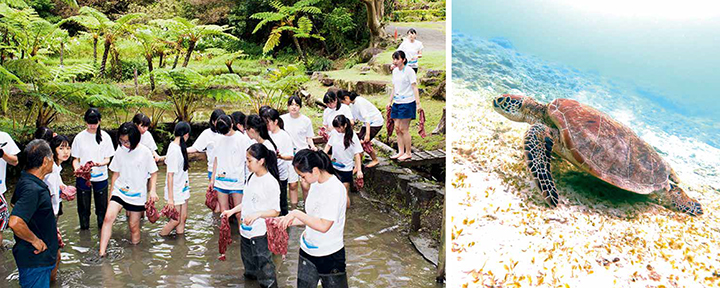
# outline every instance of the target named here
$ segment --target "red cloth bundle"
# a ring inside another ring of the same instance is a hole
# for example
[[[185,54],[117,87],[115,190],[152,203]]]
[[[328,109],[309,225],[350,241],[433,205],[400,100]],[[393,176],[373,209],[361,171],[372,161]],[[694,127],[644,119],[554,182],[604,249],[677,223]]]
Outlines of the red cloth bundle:
[[[214,211],[216,206],[218,202],[217,195],[218,192],[211,187],[209,187],[206,193],[206,199],[205,203],[208,208],[213,211]]]
[[[155,209],[155,204],[154,200],[150,199],[145,205],[146,213],[146,215],[148,219],[151,223],[155,223],[160,217],[160,216],[156,208]]]
[[[327,142],[329,139],[329,135],[326,130],[325,127],[321,126],[318,131],[318,135],[323,137],[323,139]]]
[[[61,233],[58,227],[57,231],[57,235],[59,247],[62,248],[65,246],[65,242],[64,244]]]
[[[175,205],[166,205],[161,211],[160,213],[164,216],[170,219],[177,221],[179,218],[179,213],[175,207],[173,206]]]
[[[423,109],[419,109],[419,132],[418,132],[421,137],[424,138],[426,137],[425,126],[425,124],[424,126],[426,120],[424,111]]]
[[[364,179],[362,178],[356,178],[355,180],[355,184],[358,189],[362,189],[364,186]]]
[[[266,228],[267,226],[268,247],[271,252],[277,255],[287,255],[288,241],[289,237],[287,231],[279,226],[279,218],[265,218]]]
[[[228,245],[232,243],[231,232],[229,222],[227,217],[222,216],[221,219],[219,241],[219,252],[221,255],[218,260],[225,261],[226,259],[225,254]]]
[[[77,177],[85,179],[86,181],[90,181],[91,177],[91,169],[95,164],[94,162],[90,161],[89,161],[75,171],[74,170],[74,175]]]
[[[67,201],[71,201],[75,199],[77,191],[76,187],[72,186],[63,186],[62,185],[61,190],[60,198]]]
[[[388,140],[392,135],[394,130],[394,122],[392,118],[391,119],[391,114],[392,106],[387,106],[386,109],[386,116],[387,120],[386,123],[386,127],[388,136]]]
[[[362,142],[361,145],[364,151],[365,152],[369,154],[373,152],[374,150],[373,146],[371,142],[372,141],[367,141],[369,142]]]

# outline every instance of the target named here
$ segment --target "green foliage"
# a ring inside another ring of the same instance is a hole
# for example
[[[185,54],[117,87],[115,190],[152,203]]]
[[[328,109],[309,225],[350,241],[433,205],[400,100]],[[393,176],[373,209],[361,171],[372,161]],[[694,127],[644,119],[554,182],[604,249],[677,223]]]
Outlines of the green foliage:
[[[333,65],[333,61],[327,58],[323,57],[309,57],[306,69],[309,71],[326,71],[331,70]]]
[[[320,30],[323,35],[326,35],[330,48],[339,53],[344,53],[350,46],[351,48],[356,39],[351,36],[357,26],[353,19],[353,15],[348,8],[341,7],[339,8],[334,8],[331,13],[328,13],[324,18],[323,28]]]
[[[261,20],[256,26],[252,33],[256,33],[265,25],[270,23],[277,22],[270,33],[263,49],[263,53],[267,54],[280,44],[280,38],[284,31],[289,33],[291,37],[298,38],[312,38],[324,41],[324,37],[312,33],[313,27],[312,21],[304,14],[313,15],[320,14],[322,10],[311,5],[317,4],[320,0],[302,0],[297,2],[292,6],[287,6],[279,1],[273,1],[270,5],[274,8],[275,12],[262,12],[251,15],[252,19]],[[303,55],[302,49],[297,52]]]
[[[284,106],[289,96],[294,94],[299,89],[300,85],[308,81],[308,77],[300,73],[300,69],[295,65],[288,65],[290,66],[280,67],[269,71],[267,75],[260,75],[255,77],[256,84],[252,86],[251,93],[251,100],[256,113],[260,107],[266,105],[278,109]]]
[[[439,21],[445,19],[445,9],[427,9],[423,10],[397,10],[393,12],[392,17],[392,21],[403,22],[431,21]]]

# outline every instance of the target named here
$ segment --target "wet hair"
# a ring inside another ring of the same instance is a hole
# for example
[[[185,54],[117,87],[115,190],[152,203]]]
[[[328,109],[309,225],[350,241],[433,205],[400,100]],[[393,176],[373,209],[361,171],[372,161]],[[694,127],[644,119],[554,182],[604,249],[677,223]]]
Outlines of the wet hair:
[[[248,148],[247,152],[254,158],[258,160],[264,159],[264,166],[267,171],[280,183],[279,173],[276,154],[274,151],[270,151],[265,145],[259,143],[255,143]]]
[[[338,115],[333,119],[332,123],[333,127],[340,128],[340,127],[344,128],[344,137],[343,142],[346,150],[353,142],[352,140],[354,135],[354,131],[352,129],[350,122],[345,116],[341,114],[342,115]]]
[[[294,157],[292,163],[294,168],[304,173],[311,173],[314,167],[320,170],[325,171],[331,174],[336,174],[335,169],[330,158],[327,154],[320,150],[316,151],[309,149],[303,149],[298,151]]]
[[[38,168],[42,166],[45,158],[53,158],[53,153],[47,141],[40,139],[35,139],[26,145],[24,152],[26,161],[25,162],[25,170],[27,171]]]
[[[353,91],[341,90],[339,92],[339,97],[344,100],[346,98],[344,97],[349,97],[351,101],[353,101],[360,95],[356,93],[358,92]]]
[[[180,121],[175,125],[174,132],[174,136],[180,137],[180,146],[181,152],[183,156],[183,168],[186,172],[189,168],[189,161],[187,151],[187,145],[183,136],[191,132],[191,127],[188,123],[184,121]]]
[[[338,102],[338,96],[336,92],[329,90],[325,93],[325,94],[323,98],[323,103],[327,105],[328,103],[332,102],[336,102],[336,110],[339,110],[342,104],[339,100]]]
[[[215,125],[213,123],[218,120],[219,117],[226,114],[225,113],[224,110],[220,109],[215,109],[211,114],[209,122],[209,125],[212,132],[216,132],[217,133]]]
[[[124,122],[118,129],[117,135],[118,139],[118,143],[120,143],[119,138],[124,135],[127,135],[130,143],[130,151],[134,150],[140,142],[141,135],[139,130],[135,124],[131,122]]]
[[[398,59],[403,60],[404,65],[406,65],[408,61],[406,57],[405,52],[401,50],[396,50],[392,55],[392,59]]]
[[[37,128],[33,135],[33,139],[42,139],[48,142],[52,140],[54,132],[50,129],[44,126],[42,127]]]
[[[62,146],[65,142],[69,147],[71,143],[68,137],[63,135],[55,135],[49,142],[50,148],[54,155],[53,156],[53,160],[56,161],[58,160],[58,154],[56,151],[57,148]]]
[[[230,132],[233,126],[233,121],[231,117],[227,115],[222,115],[217,119],[216,126],[216,133],[218,133],[224,135]]]
[[[280,116],[280,114],[276,109],[272,108],[267,108],[269,109],[265,109],[261,115],[261,116],[266,122],[267,123],[271,121],[278,121],[277,125],[282,129],[284,130],[284,122]]]
[[[416,34],[417,36],[417,31],[413,28],[411,28],[405,33],[408,34]]]
[[[238,111],[231,113],[231,117],[234,123],[233,127],[232,128],[237,131],[241,131],[237,128],[238,125],[245,126],[246,115],[242,112]]]
[[[136,125],[140,126],[149,127],[151,122],[151,119],[147,116],[142,113],[138,113],[136,114],[135,114],[132,120],[132,122]]]
[[[302,102],[301,98],[296,95],[290,96],[287,102],[287,106],[291,106],[293,103],[299,105],[297,106],[302,107]]]
[[[99,123],[101,119],[101,115],[98,109],[96,108],[90,108],[85,112],[84,117],[84,121],[88,124],[97,124]],[[102,141],[101,129],[99,125],[98,126],[96,133],[96,141],[99,145]]]
[[[246,119],[246,129],[252,129],[256,131],[263,140],[269,140],[275,149],[277,151],[277,146],[272,139],[269,134],[266,123],[259,115],[253,115],[248,115]]]

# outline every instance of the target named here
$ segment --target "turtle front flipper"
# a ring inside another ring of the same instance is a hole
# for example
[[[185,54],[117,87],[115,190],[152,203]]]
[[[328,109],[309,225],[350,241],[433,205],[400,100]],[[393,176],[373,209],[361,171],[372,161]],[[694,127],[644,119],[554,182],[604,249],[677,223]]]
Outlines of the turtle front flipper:
[[[667,192],[670,199],[672,203],[674,208],[680,211],[694,216],[698,216],[703,214],[702,206],[699,202],[691,198],[678,186],[674,184],[670,183],[671,189]]]
[[[524,139],[524,144],[526,163],[536,182],[546,202],[552,207],[556,207],[558,202],[559,197],[551,173],[550,166],[551,154],[554,144],[553,135],[548,127],[542,124],[534,124],[526,133]]]

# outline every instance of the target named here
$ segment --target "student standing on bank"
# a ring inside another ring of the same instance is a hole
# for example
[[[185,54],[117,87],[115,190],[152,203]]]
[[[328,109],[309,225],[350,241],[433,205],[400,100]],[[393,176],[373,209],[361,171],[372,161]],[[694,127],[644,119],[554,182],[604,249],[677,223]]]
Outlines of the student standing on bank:
[[[49,145],[45,140],[37,139],[30,142],[25,148],[27,163],[16,186],[12,201],[14,206],[10,218],[9,225],[14,234],[15,244],[12,250],[19,273],[19,280],[21,287],[49,287],[51,272],[56,265],[59,245],[57,235],[57,227],[48,186],[42,180],[48,174],[52,172],[53,166],[53,154]]]
[[[123,209],[131,212],[127,220],[131,235],[130,239],[132,244],[138,244],[140,240],[140,218],[145,209],[145,205],[148,200],[148,195],[154,202],[158,200],[155,187],[158,168],[150,150],[140,143],[140,131],[132,122],[125,122],[118,128],[118,139],[119,147],[109,169],[113,172],[111,185],[112,189],[112,196],[109,203],[101,232],[99,256],[104,257],[112,232],[113,224],[119,212]],[[148,192],[147,177],[150,173],[150,190]]]
[[[348,287],[346,271],[346,260],[343,236],[345,223],[346,205],[347,199],[344,186],[335,175],[335,171],[328,155],[321,151],[314,151],[306,149],[298,152],[293,160],[293,165],[301,178],[311,184],[305,207],[306,213],[299,210],[293,210],[287,215],[280,218],[280,225],[284,230],[289,226],[306,226],[300,238],[300,254],[298,264],[297,288],[316,288],[319,280],[324,287]]]
[[[292,155],[303,149],[317,150],[313,142],[314,132],[311,119],[301,113],[302,103],[301,98],[294,95],[289,98],[287,103],[288,113],[282,115],[281,118],[284,123],[284,130],[289,133],[293,141],[294,150]],[[296,209],[298,203],[299,189],[302,188],[303,193],[306,197],[310,185],[301,180],[293,168],[289,166],[288,173],[288,183],[291,209]]]
[[[376,106],[363,97],[360,97],[356,92],[352,92],[343,90],[340,93],[343,104],[350,106],[355,119],[363,123],[358,135],[359,138],[362,143],[369,143],[377,135],[384,125],[384,120],[382,114]],[[373,149],[369,154],[371,157],[371,161],[367,166],[368,168],[376,166],[379,162],[376,154]]]
[[[393,69],[392,76],[393,86],[389,106],[391,106],[391,117],[395,122],[394,126],[396,130],[397,134],[398,153],[389,158],[403,161],[412,158],[411,143],[411,136],[409,131],[410,121],[416,118],[417,112],[421,109],[419,91],[417,87],[417,82],[416,75],[413,69],[407,69],[407,60],[404,51],[397,51],[392,54],[393,63],[396,67]]]
[[[414,28],[410,28],[407,33],[407,39],[406,37],[398,48],[398,49],[404,52],[407,57],[408,61],[407,66],[413,69],[416,74],[418,73],[418,62],[422,55],[422,50],[424,47],[421,41],[417,40],[416,41],[417,33]]]
[[[8,133],[0,131],[0,245],[2,245],[3,238],[2,231],[6,229],[8,225],[10,216],[8,203],[3,194],[7,191],[6,178],[6,171],[7,163],[15,167],[18,163],[18,159],[17,154],[21,151]]]
[[[83,231],[89,229],[89,223],[91,202],[91,198],[95,197],[95,214],[97,218],[98,225],[98,229],[101,229],[107,208],[108,202],[108,170],[107,166],[115,152],[111,137],[104,131],[100,128],[101,118],[101,114],[97,108],[90,108],[85,113],[84,118],[87,128],[76,135],[71,146],[71,156],[75,158],[72,163],[74,171],[76,171],[88,162],[92,161],[94,164],[91,171],[91,178],[89,182],[82,178],[76,176],[77,200],[77,207],[80,223],[80,227]]]

